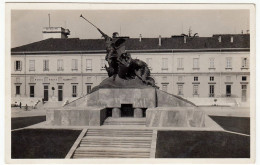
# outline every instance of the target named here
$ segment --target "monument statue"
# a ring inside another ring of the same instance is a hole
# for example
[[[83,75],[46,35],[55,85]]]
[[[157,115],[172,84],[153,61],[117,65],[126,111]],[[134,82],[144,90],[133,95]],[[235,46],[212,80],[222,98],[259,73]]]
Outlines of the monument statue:
[[[155,84],[155,83],[154,79],[150,76],[150,71],[147,64],[143,61],[138,59],[132,59],[130,53],[126,52],[125,47],[125,45],[126,39],[119,37],[117,32],[113,33],[112,37],[110,37],[93,24],[84,17],[82,15],[80,16],[92,25],[100,32],[102,36],[105,40],[106,46],[106,55],[105,59],[108,63],[108,66],[105,65],[105,67],[109,77],[112,77],[113,81],[117,81],[116,79],[117,75],[120,79],[127,80],[135,80],[133,81],[129,81],[129,84],[125,83],[127,88],[127,85],[134,86],[134,85],[138,86],[141,82],[145,85],[154,87],[158,88]],[[101,83],[100,85],[106,86],[106,83]],[[137,78],[142,81],[140,81],[139,81],[135,79]],[[107,82],[108,84],[112,82]]]

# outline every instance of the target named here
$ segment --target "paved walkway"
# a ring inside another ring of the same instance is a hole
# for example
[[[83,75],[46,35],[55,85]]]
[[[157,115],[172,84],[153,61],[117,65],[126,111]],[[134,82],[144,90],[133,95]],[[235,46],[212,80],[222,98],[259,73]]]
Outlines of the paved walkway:
[[[46,110],[42,109],[43,110],[35,109],[30,109],[27,111],[26,112],[24,108],[20,109],[19,107],[12,107],[11,110],[11,116],[12,118],[23,117],[39,116],[45,116],[46,114]]]

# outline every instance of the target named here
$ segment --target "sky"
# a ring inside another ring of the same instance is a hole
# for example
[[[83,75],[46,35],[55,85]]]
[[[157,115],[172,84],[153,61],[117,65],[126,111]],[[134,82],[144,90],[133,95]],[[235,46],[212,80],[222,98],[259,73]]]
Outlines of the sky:
[[[211,36],[214,34],[234,34],[241,33],[242,29],[245,33],[249,28],[249,10],[133,10],[90,10],[92,11],[82,10],[13,10],[11,13],[11,47],[15,47],[42,40],[42,27],[49,27],[49,19],[48,14],[50,14],[50,23],[52,27],[61,27],[68,28],[71,32],[68,38],[93,39],[101,38],[100,33],[86,21],[79,17],[81,14],[107,34],[111,36],[113,32],[118,32],[122,36],[128,36],[132,38],[138,38],[141,33],[144,38],[158,37],[160,35],[163,37],[169,37],[173,35],[179,35],[182,33],[188,33],[189,28],[191,28],[193,34],[197,32],[200,37],[206,37]]]

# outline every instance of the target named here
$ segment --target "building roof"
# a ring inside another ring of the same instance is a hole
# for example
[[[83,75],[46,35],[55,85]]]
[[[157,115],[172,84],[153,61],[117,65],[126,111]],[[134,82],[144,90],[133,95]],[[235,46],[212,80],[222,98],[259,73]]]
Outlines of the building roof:
[[[250,34],[234,34],[236,35],[228,34],[223,35],[221,34],[218,35],[214,35],[211,37],[187,37],[185,44],[184,42],[184,38],[180,37],[161,38],[161,46],[159,46],[159,38],[142,38],[140,42],[138,38],[131,38],[127,39],[125,44],[126,46],[126,50],[133,51],[151,51],[156,50],[158,51],[178,49],[179,50],[192,49],[196,50],[197,49],[210,49],[241,48],[245,48],[250,49]],[[32,52],[36,53],[45,52],[53,52],[57,51],[58,52],[63,51],[67,52],[80,51],[105,52],[105,43],[104,39],[81,39],[77,38],[57,39],[51,38],[48,39],[21,46],[10,49],[12,54],[22,53],[20,52],[27,53]],[[233,43],[229,41],[233,35]],[[221,36],[221,42],[219,42],[218,37]]]

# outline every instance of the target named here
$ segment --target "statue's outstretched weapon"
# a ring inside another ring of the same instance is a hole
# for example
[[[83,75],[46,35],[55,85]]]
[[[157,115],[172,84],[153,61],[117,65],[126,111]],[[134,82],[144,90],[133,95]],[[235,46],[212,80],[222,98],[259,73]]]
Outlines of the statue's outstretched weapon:
[[[102,35],[102,36],[106,38],[107,37],[109,37],[96,26],[91,22],[88,20],[81,14],[80,17],[87,21],[89,23],[97,29]]]

